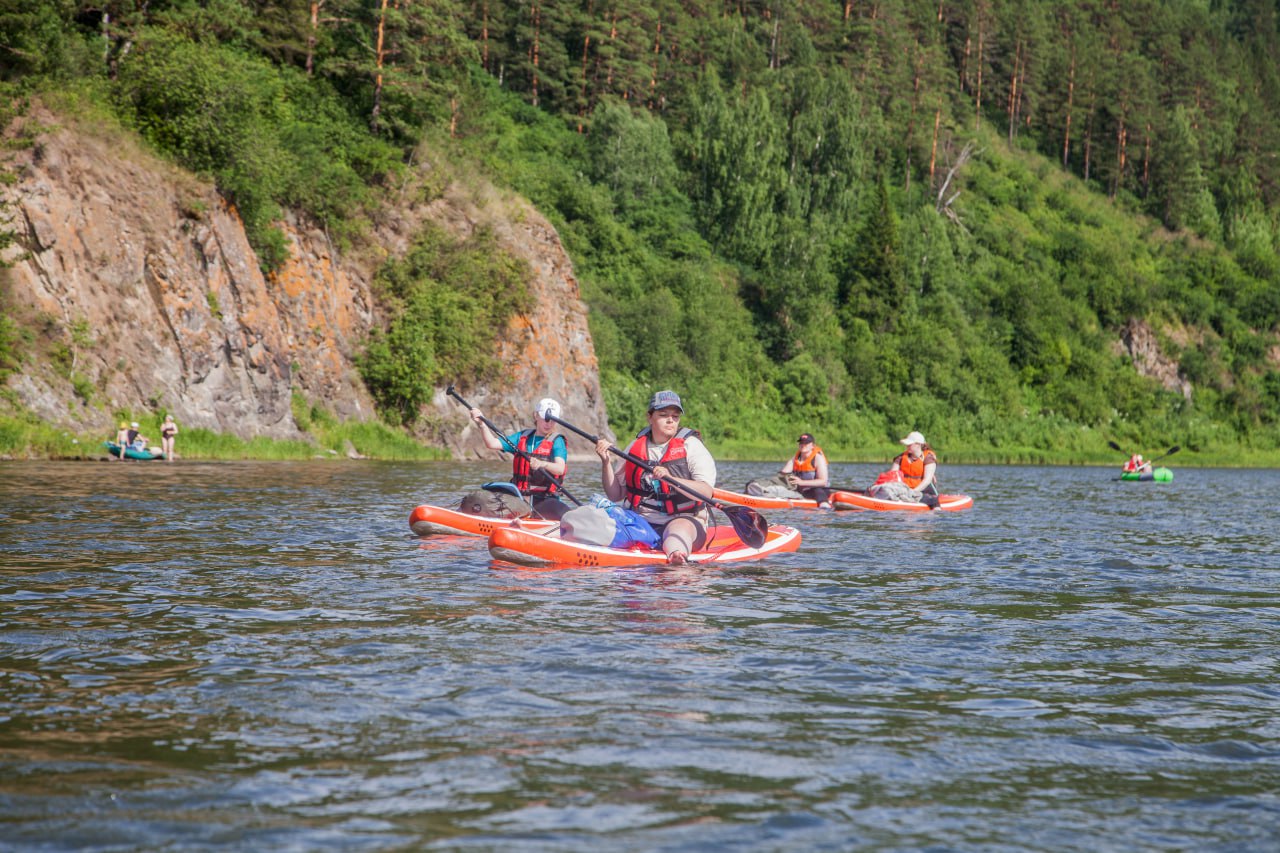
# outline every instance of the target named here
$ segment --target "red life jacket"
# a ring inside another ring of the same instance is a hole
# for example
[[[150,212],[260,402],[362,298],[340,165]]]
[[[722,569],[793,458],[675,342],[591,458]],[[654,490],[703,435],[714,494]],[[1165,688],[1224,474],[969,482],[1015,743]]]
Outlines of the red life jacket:
[[[704,501],[692,499],[683,492],[674,489],[664,482],[654,480],[647,470],[627,460],[624,467],[624,477],[628,500],[633,509],[645,508],[670,515],[693,512],[704,505]],[[666,467],[672,476],[684,479],[693,479],[687,460],[687,452],[684,439],[690,436],[701,437],[699,432],[689,428],[681,428],[668,444],[666,450],[660,460],[653,464]],[[646,426],[627,450],[630,454],[641,459],[648,460],[650,428]]]
[[[513,461],[513,483],[522,495],[553,497],[559,491],[559,487],[545,471],[540,471],[533,475],[529,459],[517,452]],[[517,448],[530,456],[547,459],[551,459],[556,435],[553,433],[543,437],[535,449],[529,450],[528,445],[535,432],[532,428],[520,433]]]
[[[795,455],[792,461],[793,467],[792,471],[800,480],[812,480],[817,478],[816,461],[817,457],[823,452],[820,447],[813,445],[812,452],[802,459],[800,450]]]

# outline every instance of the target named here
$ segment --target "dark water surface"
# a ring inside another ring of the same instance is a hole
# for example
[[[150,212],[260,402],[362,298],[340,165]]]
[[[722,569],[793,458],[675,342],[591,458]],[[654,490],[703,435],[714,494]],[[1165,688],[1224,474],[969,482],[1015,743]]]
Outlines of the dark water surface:
[[[1274,850],[1280,848],[1280,472],[1177,469],[1173,484],[1115,483],[1104,469],[945,467],[946,488],[975,496],[972,511],[928,514],[766,512],[805,531],[800,553],[728,569],[529,571],[492,563],[480,539],[416,540],[406,527],[417,503],[455,504],[461,490],[500,474],[500,464],[0,463],[0,848],[26,850],[761,850]],[[725,464],[721,483],[736,488],[772,465]],[[871,466],[835,466],[837,479],[868,483]],[[596,466],[581,462],[570,480],[582,497]]]

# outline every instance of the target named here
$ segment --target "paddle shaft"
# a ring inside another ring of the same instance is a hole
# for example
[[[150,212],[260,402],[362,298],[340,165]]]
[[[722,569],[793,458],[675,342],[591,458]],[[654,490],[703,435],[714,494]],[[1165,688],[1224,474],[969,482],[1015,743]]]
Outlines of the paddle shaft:
[[[526,452],[512,445],[506,435],[495,424],[482,414],[480,418],[483,424],[490,429],[499,440],[514,453],[523,457],[529,462],[533,462],[533,457]],[[554,483],[557,487],[561,491],[576,504],[582,506],[581,502],[563,485],[563,481],[544,471],[543,474]],[[451,384],[446,391],[447,395],[451,396],[470,411],[475,408],[455,391]]]
[[[1150,460],[1144,460],[1148,463],[1153,463],[1160,460],[1177,453],[1181,449],[1179,445],[1174,445],[1161,455]],[[1125,450],[1113,440],[1109,440],[1108,445],[1113,449],[1119,452],[1125,453],[1129,452]]]
[[[728,506],[697,493],[669,477],[658,477],[658,479],[691,498],[715,508],[724,514],[739,537],[750,547],[760,548],[768,538],[768,522],[757,511],[741,506]],[[652,474],[656,466],[649,462],[610,444],[608,448],[610,452],[638,466]],[[600,438],[589,433],[548,413],[544,415],[545,419],[553,421],[595,444],[599,444]]]
[[[702,495],[695,492],[669,477],[658,477],[659,480],[666,483],[687,496],[723,510],[720,504]],[[652,474],[656,466],[653,464],[615,446],[610,444],[608,450],[620,457],[637,465]],[[554,416],[546,418],[559,424],[581,436],[594,444],[599,442],[600,438]]]

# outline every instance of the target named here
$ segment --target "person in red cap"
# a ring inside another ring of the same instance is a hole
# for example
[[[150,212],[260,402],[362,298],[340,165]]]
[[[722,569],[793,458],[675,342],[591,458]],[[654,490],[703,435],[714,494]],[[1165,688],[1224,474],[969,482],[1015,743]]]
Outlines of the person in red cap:
[[[682,400],[674,391],[664,390],[653,394],[648,406],[648,426],[640,431],[628,450],[631,455],[647,460],[655,466],[652,473],[629,461],[615,469],[608,440],[600,439],[595,449],[602,462],[602,485],[609,500],[623,502],[647,520],[661,538],[662,549],[672,565],[685,564],[689,555],[705,545],[710,519],[709,507],[706,503],[670,486],[663,479],[673,480],[695,495],[711,500],[716,480],[716,463],[695,429],[680,426],[683,413]]]
[[[831,508],[829,486],[828,462],[822,449],[815,444],[813,436],[807,432],[799,436],[797,452],[778,472],[785,477],[788,486],[807,498],[818,502],[819,508]]]

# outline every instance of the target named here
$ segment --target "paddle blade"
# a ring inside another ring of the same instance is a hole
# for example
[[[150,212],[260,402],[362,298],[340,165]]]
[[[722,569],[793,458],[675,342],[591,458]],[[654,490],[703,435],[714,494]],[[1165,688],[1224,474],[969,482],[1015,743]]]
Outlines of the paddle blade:
[[[739,538],[750,548],[761,548],[766,541],[768,532],[768,524],[766,519],[753,509],[746,507],[716,505],[729,520]]]
[[[1108,445],[1113,449],[1120,452],[1124,452],[1122,448],[1113,440],[1108,440]]]

